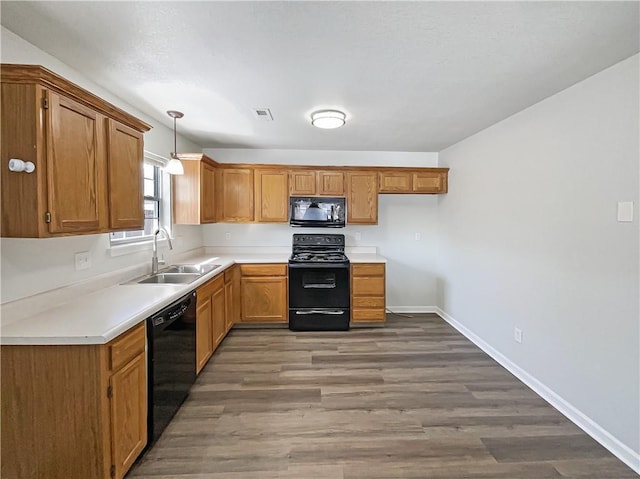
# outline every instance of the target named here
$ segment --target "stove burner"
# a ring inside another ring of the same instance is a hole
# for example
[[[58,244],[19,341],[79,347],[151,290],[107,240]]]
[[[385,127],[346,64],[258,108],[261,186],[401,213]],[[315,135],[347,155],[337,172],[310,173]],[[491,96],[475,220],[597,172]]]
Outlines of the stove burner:
[[[291,255],[290,261],[297,262],[311,262],[309,263],[318,262],[328,263],[335,262],[345,262],[349,260],[344,253],[338,252],[330,252],[326,253],[322,252],[299,252]]]

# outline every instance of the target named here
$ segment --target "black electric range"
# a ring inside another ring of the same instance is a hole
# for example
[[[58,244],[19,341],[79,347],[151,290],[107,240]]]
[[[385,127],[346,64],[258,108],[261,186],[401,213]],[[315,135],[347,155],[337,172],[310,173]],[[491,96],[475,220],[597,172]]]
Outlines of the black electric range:
[[[289,261],[289,329],[299,331],[341,331],[349,329],[350,313],[350,264],[345,252],[345,236],[341,234],[293,234],[292,254]]]

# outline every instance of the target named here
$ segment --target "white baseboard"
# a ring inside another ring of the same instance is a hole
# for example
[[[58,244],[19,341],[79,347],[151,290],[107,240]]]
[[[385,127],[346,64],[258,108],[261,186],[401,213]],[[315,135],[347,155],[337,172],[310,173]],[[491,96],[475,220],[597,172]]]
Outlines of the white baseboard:
[[[575,424],[637,473],[640,474],[640,453],[636,452],[613,436],[598,424],[537,379],[522,369],[475,334],[438,307],[434,307],[435,311],[438,315],[515,376],[534,391]]]
[[[397,313],[434,313],[438,314],[438,308],[435,306],[387,306],[387,312],[392,311],[390,312]]]

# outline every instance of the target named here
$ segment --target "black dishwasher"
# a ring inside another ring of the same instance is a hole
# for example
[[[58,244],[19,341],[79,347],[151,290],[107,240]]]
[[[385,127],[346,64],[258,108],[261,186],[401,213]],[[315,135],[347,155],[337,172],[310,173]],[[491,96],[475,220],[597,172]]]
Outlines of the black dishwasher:
[[[147,319],[148,359],[148,447],[155,443],[188,395],[190,389],[196,378],[196,293],[191,292]]]

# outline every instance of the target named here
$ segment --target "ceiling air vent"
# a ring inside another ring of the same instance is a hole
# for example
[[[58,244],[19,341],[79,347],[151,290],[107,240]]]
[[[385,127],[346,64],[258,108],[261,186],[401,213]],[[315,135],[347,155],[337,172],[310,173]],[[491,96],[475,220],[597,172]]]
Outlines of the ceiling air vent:
[[[254,108],[253,110],[254,116],[258,119],[265,121],[273,121],[273,117],[269,109],[267,108]]]

